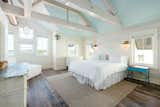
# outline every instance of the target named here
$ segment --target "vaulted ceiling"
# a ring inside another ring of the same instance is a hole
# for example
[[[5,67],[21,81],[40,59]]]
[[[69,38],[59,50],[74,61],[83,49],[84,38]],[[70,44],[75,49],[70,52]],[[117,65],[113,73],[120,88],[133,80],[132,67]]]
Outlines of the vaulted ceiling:
[[[33,9],[31,10],[38,12],[64,20],[66,23],[68,22],[76,24],[95,29],[96,32],[85,30],[70,29],[69,27],[64,26],[60,26],[58,25],[56,31],[60,33],[65,35],[86,36],[90,36],[107,33],[114,32],[121,30],[121,28],[133,26],[153,21],[158,20],[160,19],[160,0],[55,0],[57,1],[76,10],[77,11],[68,10],[65,8],[60,7],[56,5],[48,5],[48,3],[39,2],[35,0],[35,2],[38,2],[36,6],[32,7]],[[47,26],[43,28],[45,28],[51,30],[51,33],[54,29],[52,31],[51,27],[53,24],[53,29],[57,24],[46,22],[45,23],[47,24],[43,24],[38,22],[40,26]],[[19,1],[22,1],[20,0],[13,0],[15,4],[19,5],[20,7]],[[40,0],[43,1],[56,1],[54,0]],[[116,20],[119,24],[112,23]],[[86,4],[84,5],[81,4]]]
[[[123,26],[131,26],[144,23],[151,21],[158,20],[160,19],[160,0],[111,0],[112,5],[116,8],[118,16],[120,17],[121,21]]]

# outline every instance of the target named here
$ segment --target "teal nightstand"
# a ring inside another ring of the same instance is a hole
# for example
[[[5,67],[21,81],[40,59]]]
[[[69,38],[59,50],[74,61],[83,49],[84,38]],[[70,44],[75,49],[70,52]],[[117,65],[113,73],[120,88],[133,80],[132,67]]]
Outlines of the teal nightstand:
[[[144,77],[145,81],[145,82],[149,83],[150,79],[149,81],[149,74],[150,72],[149,67],[139,66],[129,66],[127,69],[128,73],[127,74],[127,78],[132,78],[133,80],[133,72],[137,72],[142,73],[145,75],[145,79]]]

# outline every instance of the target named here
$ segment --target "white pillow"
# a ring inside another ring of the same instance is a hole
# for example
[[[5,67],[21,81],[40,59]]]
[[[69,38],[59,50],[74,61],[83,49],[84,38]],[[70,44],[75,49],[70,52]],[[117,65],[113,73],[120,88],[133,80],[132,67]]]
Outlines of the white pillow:
[[[99,59],[98,55],[94,55],[96,54],[92,55],[89,59],[90,60],[99,60]]]
[[[128,57],[126,56],[121,56],[121,63],[125,65],[128,65]]]
[[[120,57],[116,57],[110,56],[109,58],[109,62],[116,63],[121,63],[121,58]]]

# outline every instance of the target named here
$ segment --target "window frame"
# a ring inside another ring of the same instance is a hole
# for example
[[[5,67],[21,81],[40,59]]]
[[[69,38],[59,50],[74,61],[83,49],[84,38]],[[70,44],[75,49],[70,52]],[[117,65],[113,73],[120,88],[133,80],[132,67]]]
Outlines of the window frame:
[[[47,37],[41,36],[37,36],[36,38],[36,42],[34,43],[36,43],[35,47],[36,45],[35,50],[37,52],[35,52],[37,56],[48,56],[49,54],[49,38]],[[47,39],[47,47],[46,54],[39,54],[38,51],[38,38],[43,38]]]
[[[93,47],[92,48],[92,43],[90,43],[86,45],[86,56],[87,58],[91,57],[94,53],[95,51]],[[90,50],[91,48],[93,52],[90,52]],[[91,53],[93,54],[90,54]]]
[[[18,31],[19,35],[19,38],[23,40],[33,40],[34,38],[34,30],[32,29],[31,28],[32,32],[32,38],[26,38],[21,36],[22,32],[25,36],[25,33],[24,28],[20,27],[19,27]],[[22,30],[22,31],[21,32],[21,30]]]
[[[20,53],[24,53],[22,54],[26,53],[24,54],[30,54],[34,53],[34,45],[33,44],[25,43],[20,43],[19,45],[19,49]],[[21,45],[31,45],[32,46],[32,50],[31,51],[27,51],[21,50]]]
[[[8,56],[15,56],[16,54],[15,39],[16,41],[15,34],[10,32],[8,33],[7,42],[7,52]],[[8,41],[9,43],[9,35],[13,35],[13,45],[14,49],[13,50],[13,54],[10,54],[9,50],[10,52],[11,50],[10,51],[8,47],[9,47],[8,43],[9,45]]]
[[[150,30],[146,30],[139,32],[135,32],[131,37],[131,64],[136,65],[149,66],[147,67],[154,68],[158,68],[158,33],[157,29],[152,29]],[[148,37],[152,37],[152,40],[153,44],[152,42],[153,56],[153,64],[138,63],[135,63],[135,39],[141,39],[146,38]]]
[[[67,55],[69,57],[75,57],[79,56],[79,45],[77,44],[68,44],[67,48]],[[73,45],[75,47],[76,51],[76,55],[72,56],[73,55],[69,55],[69,49],[68,49],[70,46],[68,45]]]

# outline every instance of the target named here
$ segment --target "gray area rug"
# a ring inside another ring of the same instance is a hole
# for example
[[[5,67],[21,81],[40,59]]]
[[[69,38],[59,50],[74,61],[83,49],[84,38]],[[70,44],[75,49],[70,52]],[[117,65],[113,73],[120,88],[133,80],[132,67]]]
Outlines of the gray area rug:
[[[121,81],[120,83],[113,85],[113,86],[102,91],[96,91],[95,89],[91,88],[87,85],[83,85],[78,82],[70,73],[65,73],[60,75],[52,76],[48,77],[47,79],[51,88],[56,90],[59,94],[65,101],[70,107],[114,107],[123,99],[136,88],[137,85],[136,84],[125,81]]]

